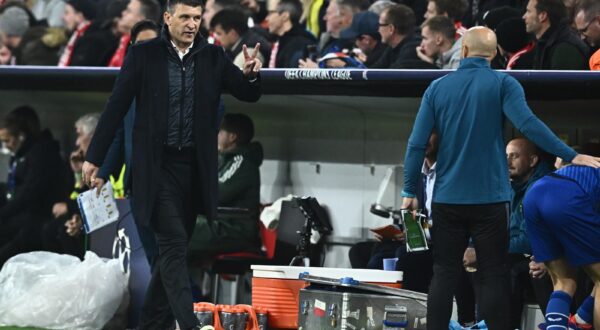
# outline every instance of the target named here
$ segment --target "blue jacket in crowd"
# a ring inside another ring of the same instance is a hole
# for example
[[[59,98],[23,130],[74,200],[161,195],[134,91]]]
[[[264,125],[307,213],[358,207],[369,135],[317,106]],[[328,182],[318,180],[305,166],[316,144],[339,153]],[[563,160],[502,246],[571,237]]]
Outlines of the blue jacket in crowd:
[[[402,195],[406,197],[414,197],[428,139],[433,129],[437,129],[440,141],[436,167],[437,175],[432,202],[452,204],[483,204],[510,201],[511,194],[503,133],[504,119],[507,118],[530,140],[545,151],[570,161],[576,156],[576,152],[561,141],[534,115],[527,105],[522,87],[514,78],[506,74],[492,70],[487,60],[483,58],[472,57],[463,59],[460,66],[456,71],[434,81],[425,92],[409,141],[405,158],[404,189]]]

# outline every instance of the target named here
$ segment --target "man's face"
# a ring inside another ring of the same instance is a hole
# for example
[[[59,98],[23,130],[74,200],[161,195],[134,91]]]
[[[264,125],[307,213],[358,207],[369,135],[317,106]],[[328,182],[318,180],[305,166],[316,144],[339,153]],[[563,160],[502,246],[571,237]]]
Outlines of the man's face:
[[[207,30],[210,29],[210,22],[216,13],[218,13],[222,8],[219,6],[215,4],[215,0],[207,0],[205,5],[205,9],[203,14],[202,17],[203,21],[202,23],[203,25]]]
[[[342,28],[342,22],[338,8],[336,0],[331,0],[326,10],[325,14],[323,18],[326,23],[326,28],[327,32],[334,34],[341,32]]]
[[[83,18],[81,14],[75,11],[75,10],[70,4],[66,4],[64,8],[63,19],[64,24],[65,22],[65,26],[68,31],[74,31],[81,22],[82,18]]]
[[[355,44],[363,53],[368,55],[377,45],[377,40],[371,36],[369,35],[362,35],[358,37],[357,37],[355,41]]]
[[[517,182],[522,182],[530,176],[533,171],[536,164],[536,159],[527,149],[525,143],[521,140],[514,140],[509,142],[506,148],[506,152],[510,179]]]
[[[146,29],[148,30],[144,30],[138,33],[136,40],[136,44],[140,42],[153,39],[157,37],[158,35],[156,31],[151,29]]]
[[[434,1],[429,1],[427,7],[426,11],[424,15],[425,20],[430,19],[428,18],[434,17],[438,15],[437,8],[437,7]]]
[[[525,23],[526,27],[526,31],[529,33],[537,34],[542,28],[540,19],[536,8],[537,0],[529,0],[527,5],[525,14],[522,17]]]
[[[8,129],[2,128],[0,130],[0,142],[2,143],[2,147],[4,147],[13,153],[17,151],[21,144],[21,140],[18,137],[11,134]]]
[[[225,31],[220,24],[217,24],[213,31],[215,39],[219,41],[219,42],[225,49],[230,50],[235,44],[239,40],[239,36],[234,29],[230,29],[229,31]]]
[[[202,14],[202,10],[200,6],[194,7],[182,4],[175,5],[173,13],[165,12],[164,19],[173,42],[179,47],[189,47],[192,43],[198,32],[200,27]]]
[[[582,39],[590,45],[595,47],[600,45],[600,15],[596,15],[591,21],[586,21],[584,11],[579,11],[575,18],[574,22],[577,29]]]
[[[117,26],[119,32],[124,33],[129,33],[134,25],[140,21],[146,18],[141,12],[141,3],[137,0],[130,0],[129,4],[123,12]]]
[[[77,136],[75,144],[78,148],[78,149],[82,151],[84,155],[86,154],[92,138],[92,134],[86,134],[82,128],[83,127],[77,127],[76,125],[76,132]]]
[[[439,33],[434,33],[430,30],[428,26],[425,26],[421,32],[422,38],[421,47],[426,56],[433,58],[438,58],[441,52],[440,47],[440,39],[441,37]]]
[[[391,37],[392,36],[394,31],[394,27],[387,19],[387,12],[385,11],[380,14],[379,21],[379,26],[378,31],[380,34],[382,43],[387,44],[389,44]]]
[[[286,20],[287,13],[279,13],[278,10],[273,10],[275,11],[270,11],[267,17],[268,27],[269,33],[280,36],[282,35],[284,24]]]
[[[232,133],[229,132],[223,129],[220,129],[218,135],[218,151],[222,153],[223,152],[230,150],[235,146],[236,134]]]

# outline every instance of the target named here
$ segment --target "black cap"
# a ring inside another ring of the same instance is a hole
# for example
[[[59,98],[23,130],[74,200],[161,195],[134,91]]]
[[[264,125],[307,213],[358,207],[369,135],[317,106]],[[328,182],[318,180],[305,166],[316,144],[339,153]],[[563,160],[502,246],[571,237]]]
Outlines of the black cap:
[[[493,30],[497,27],[499,23],[506,19],[511,18],[515,18],[515,17],[519,18],[523,15],[520,11],[512,7],[507,6],[503,6],[487,11],[483,16],[483,24],[489,28]]]
[[[379,26],[378,21],[379,18],[378,15],[372,12],[367,11],[357,13],[353,16],[352,23],[350,27],[346,29],[341,31],[340,36],[341,39],[354,39],[362,35],[370,35],[375,37],[379,36],[378,30]]]
[[[526,31],[526,27],[524,21],[520,18],[510,18],[503,20],[495,29],[498,44],[507,52],[514,53],[524,48],[530,41],[528,33]]]
[[[67,4],[71,5],[75,10],[82,13],[84,17],[88,20],[93,20],[96,16],[96,5],[93,1],[89,0],[67,0],[66,3]]]

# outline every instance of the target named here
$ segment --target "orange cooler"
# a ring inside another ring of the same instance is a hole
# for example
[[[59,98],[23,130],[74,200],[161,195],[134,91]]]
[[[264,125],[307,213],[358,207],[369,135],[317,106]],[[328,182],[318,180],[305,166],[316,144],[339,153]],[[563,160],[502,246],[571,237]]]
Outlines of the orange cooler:
[[[364,269],[329,268],[311,267],[279,266],[252,265],[253,274],[252,285],[252,303],[254,307],[266,308],[268,312],[268,322],[269,328],[282,329],[298,329],[299,290],[309,285],[309,283],[299,279],[299,274],[306,272],[313,276],[332,278],[338,278],[351,277],[357,281],[381,285],[397,288],[401,288],[402,278],[402,272]]]

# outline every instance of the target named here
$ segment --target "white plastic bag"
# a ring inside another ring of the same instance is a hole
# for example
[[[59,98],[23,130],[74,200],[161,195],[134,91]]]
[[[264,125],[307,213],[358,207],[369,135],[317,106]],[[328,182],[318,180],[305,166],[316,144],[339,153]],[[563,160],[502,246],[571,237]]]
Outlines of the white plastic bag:
[[[92,252],[87,251],[83,262],[73,256],[44,252],[34,252],[17,255],[6,262],[0,273],[0,325],[27,327],[27,326],[51,329],[101,329],[109,320],[118,308],[127,287],[127,277],[121,270],[118,258],[105,261]]]

